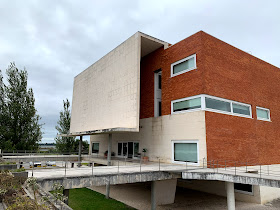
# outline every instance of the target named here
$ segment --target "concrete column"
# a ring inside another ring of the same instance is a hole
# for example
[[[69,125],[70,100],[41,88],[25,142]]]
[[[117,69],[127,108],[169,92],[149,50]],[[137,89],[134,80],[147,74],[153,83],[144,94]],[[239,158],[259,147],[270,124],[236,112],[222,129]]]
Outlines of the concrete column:
[[[63,195],[66,196],[67,196],[67,200],[64,201],[64,203],[68,205],[69,195],[69,189],[64,189],[63,191]]]
[[[110,166],[111,166],[111,153],[112,149],[111,151],[112,145],[112,134],[109,134],[108,143],[108,148],[107,161],[107,165]]]
[[[109,134],[108,143],[108,147],[107,162],[107,166],[111,166],[111,156],[112,140],[112,134]],[[109,199],[110,197],[110,178],[108,182],[106,185],[106,199]]]
[[[156,210],[157,203],[156,202],[156,195],[155,197],[156,193],[156,188],[155,181],[152,181],[151,186],[151,210]]]
[[[154,210],[156,209],[157,205],[162,205],[174,203],[176,190],[177,183],[177,179],[170,179],[172,180],[153,181],[151,187],[151,209]]]
[[[78,161],[78,167],[82,166],[81,165],[82,157],[81,152],[82,154],[82,142],[83,136],[80,136],[79,144],[79,148]]]
[[[230,182],[226,182],[227,199],[227,202],[228,210],[235,210],[235,200],[234,187],[234,183]]]
[[[110,179],[106,185],[106,199],[109,199],[110,197]]]

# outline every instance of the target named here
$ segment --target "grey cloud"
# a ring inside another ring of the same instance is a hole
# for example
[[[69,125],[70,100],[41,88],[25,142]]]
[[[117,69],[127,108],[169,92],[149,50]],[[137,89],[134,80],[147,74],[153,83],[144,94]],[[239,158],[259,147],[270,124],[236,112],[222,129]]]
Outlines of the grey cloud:
[[[59,112],[62,108],[62,100],[66,98],[71,100],[72,96],[73,80],[75,76],[103,56],[137,31],[141,31],[170,43],[175,43],[201,30],[210,34],[258,57],[276,66],[280,66],[279,52],[280,42],[280,1],[273,0],[268,3],[260,0],[237,1],[224,1],[218,0],[208,1],[200,0],[188,1],[180,0],[176,1],[160,0],[150,1],[146,0],[96,1],[85,0],[81,1],[67,0],[53,1],[22,0],[0,1],[0,69],[5,70],[10,61],[15,61],[19,68],[27,67],[29,75],[29,86],[34,89],[37,109],[44,123],[44,141],[51,141],[56,135],[55,126],[59,116]]]

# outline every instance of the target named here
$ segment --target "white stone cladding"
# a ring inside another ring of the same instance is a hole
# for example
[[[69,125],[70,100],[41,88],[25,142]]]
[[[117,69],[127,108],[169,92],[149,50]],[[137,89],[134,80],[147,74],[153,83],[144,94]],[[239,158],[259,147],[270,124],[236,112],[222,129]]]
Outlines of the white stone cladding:
[[[138,32],[117,47],[81,73],[75,77],[74,83],[72,105],[71,124],[70,133],[75,133],[95,130],[117,128],[124,128],[139,130],[139,116],[140,72],[140,33]]]
[[[160,158],[162,162],[171,163],[173,155],[172,152],[172,140],[183,141],[198,141],[199,154],[200,166],[202,163],[202,159],[207,157],[206,152],[206,141],[205,118],[205,111],[197,111],[195,112],[191,112],[179,114],[167,115],[155,118],[148,118],[140,120],[140,129],[139,133],[135,132],[127,133],[114,133],[113,136],[112,151],[117,154],[117,143],[125,141],[139,141],[140,153],[144,147],[149,151],[146,154],[151,161],[156,161]],[[99,142],[99,154],[101,155],[107,150],[108,134],[101,134],[97,135],[91,135],[91,142]]]

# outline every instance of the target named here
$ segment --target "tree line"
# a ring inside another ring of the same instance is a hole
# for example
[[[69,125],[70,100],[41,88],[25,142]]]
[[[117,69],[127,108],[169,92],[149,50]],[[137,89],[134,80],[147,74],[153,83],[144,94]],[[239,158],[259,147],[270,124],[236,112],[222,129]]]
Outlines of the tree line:
[[[32,88],[28,88],[28,84],[27,81],[28,75],[26,70],[19,70],[13,61],[8,67],[6,71],[7,79],[6,85],[3,80],[3,76],[0,69],[0,148],[6,150],[34,150],[38,148],[38,144],[42,138],[42,130],[41,132],[42,124],[38,121],[41,119],[36,110],[35,105],[35,100]]]
[[[26,70],[19,70],[16,66],[14,62],[11,62],[6,71],[7,81],[5,84],[1,69],[0,72],[0,149],[5,150],[38,150],[40,142],[42,138],[42,124],[40,122],[41,117],[39,116],[35,107],[35,101],[33,89],[28,87],[28,74]],[[55,127],[58,132],[57,138],[55,136],[56,150],[59,152],[70,152],[77,151],[79,146],[79,139],[75,139],[75,137],[62,137],[58,134],[69,134],[71,117],[70,107],[70,103],[67,98],[63,103],[63,109],[59,114],[59,119]],[[88,143],[83,140],[82,146],[84,150],[88,150]]]

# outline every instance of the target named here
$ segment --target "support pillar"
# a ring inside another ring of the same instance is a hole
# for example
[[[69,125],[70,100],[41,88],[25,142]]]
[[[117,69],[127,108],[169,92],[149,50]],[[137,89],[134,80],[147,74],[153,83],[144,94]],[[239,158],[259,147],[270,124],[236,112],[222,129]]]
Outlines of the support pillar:
[[[64,203],[68,205],[69,195],[69,189],[64,189],[63,191],[63,195],[66,196],[67,196],[67,200],[64,201]]]
[[[78,161],[78,167],[81,167],[82,155],[81,156],[82,150],[82,142],[83,136],[80,136],[79,144],[79,148]]]
[[[112,149],[111,151],[112,145],[112,134],[109,134],[108,143],[108,147],[107,162],[107,166],[111,166],[111,153]]]
[[[111,156],[112,140],[112,134],[109,134],[108,143],[108,147],[107,162],[107,166],[111,166]],[[110,177],[109,180],[107,184],[106,185],[106,199],[109,199],[110,197]]]
[[[110,197],[110,178],[108,182],[106,185],[106,199],[109,199]]]
[[[177,183],[177,179],[169,179],[171,180],[152,181],[151,190],[151,209],[154,210],[156,209],[157,205],[161,205],[170,204],[174,203],[176,190]]]
[[[228,210],[235,210],[235,200],[234,187],[234,183],[232,182],[226,182],[227,199],[227,202]]]

